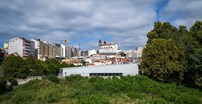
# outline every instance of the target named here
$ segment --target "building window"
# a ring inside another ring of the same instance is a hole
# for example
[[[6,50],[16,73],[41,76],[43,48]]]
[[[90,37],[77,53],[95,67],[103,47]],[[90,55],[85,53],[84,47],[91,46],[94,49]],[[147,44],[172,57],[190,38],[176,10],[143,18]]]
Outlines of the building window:
[[[122,76],[124,74],[120,73],[91,73],[88,75],[93,76]]]

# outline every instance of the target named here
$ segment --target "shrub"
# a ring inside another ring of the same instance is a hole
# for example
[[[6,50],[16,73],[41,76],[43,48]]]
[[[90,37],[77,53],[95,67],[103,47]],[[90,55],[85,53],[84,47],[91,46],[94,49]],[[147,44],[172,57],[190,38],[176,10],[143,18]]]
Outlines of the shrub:
[[[81,97],[78,102],[78,104],[110,104],[109,99],[106,97],[102,95],[89,95],[87,96]]]
[[[72,75],[70,76],[66,76],[65,78],[66,82],[71,82],[69,83],[74,82],[78,82],[84,78],[80,75]]]
[[[15,78],[11,77],[9,78],[8,79],[8,80],[11,84],[13,86],[17,86],[18,84],[17,80]]]
[[[59,83],[61,81],[57,78],[58,77],[54,75],[50,75],[46,77],[48,80],[54,83]]]
[[[6,88],[6,80],[4,78],[0,78],[0,94],[3,94],[5,92]]]
[[[201,102],[198,97],[193,95],[183,94],[184,95],[177,96],[175,102],[177,104],[201,104]]]
[[[154,100],[153,103],[154,104],[167,104],[169,102],[167,102],[163,99],[162,98],[158,98]]]

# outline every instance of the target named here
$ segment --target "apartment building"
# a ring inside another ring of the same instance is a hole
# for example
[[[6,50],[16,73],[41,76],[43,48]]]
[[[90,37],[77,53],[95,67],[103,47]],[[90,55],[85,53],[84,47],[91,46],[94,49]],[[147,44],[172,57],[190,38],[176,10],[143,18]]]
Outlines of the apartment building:
[[[58,44],[49,43],[45,41],[41,41],[40,39],[31,39],[35,44],[35,57],[37,57],[37,59],[41,60],[45,60],[49,58],[62,57],[64,57],[65,49],[64,45]]]
[[[34,47],[34,42],[24,38],[20,37],[16,37],[11,39],[8,41],[8,54],[17,54],[22,57],[26,57],[30,55],[34,55],[35,50]]]

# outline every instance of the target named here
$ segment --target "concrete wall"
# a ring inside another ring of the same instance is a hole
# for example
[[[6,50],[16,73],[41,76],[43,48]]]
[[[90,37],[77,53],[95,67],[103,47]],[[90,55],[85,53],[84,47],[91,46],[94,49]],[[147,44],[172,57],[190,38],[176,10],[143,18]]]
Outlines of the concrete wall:
[[[19,38],[13,38],[9,40],[8,49],[8,54],[16,53],[22,57],[23,57],[23,40]]]
[[[121,73],[124,75],[122,76],[133,75],[137,75],[138,73],[138,65],[136,64],[122,64],[120,65],[112,65],[100,66],[82,67],[66,68],[61,68],[60,73],[59,71],[59,76],[65,77],[66,76],[75,75],[73,74],[78,74],[82,76],[89,76],[90,73]]]
[[[18,85],[24,84],[32,80],[39,79],[41,80],[43,78],[40,76],[31,76],[29,77],[25,78],[27,79],[16,79],[18,83]]]

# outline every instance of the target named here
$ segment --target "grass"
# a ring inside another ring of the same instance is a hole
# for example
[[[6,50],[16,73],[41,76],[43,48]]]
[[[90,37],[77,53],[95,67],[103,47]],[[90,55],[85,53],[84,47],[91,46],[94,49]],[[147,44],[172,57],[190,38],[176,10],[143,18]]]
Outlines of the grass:
[[[64,79],[57,80],[56,77],[47,77],[40,80],[34,80],[27,83],[19,86],[13,91],[4,95],[0,96],[0,103],[3,104],[51,104],[49,103],[56,104],[202,104],[202,92],[196,89],[187,88],[182,85],[178,85],[173,83],[172,84],[168,84],[157,82],[148,78],[144,76],[131,76],[121,77],[120,79],[116,78],[109,79],[105,79],[98,77],[88,78],[84,78],[80,76],[76,75],[77,76],[71,76]]]

